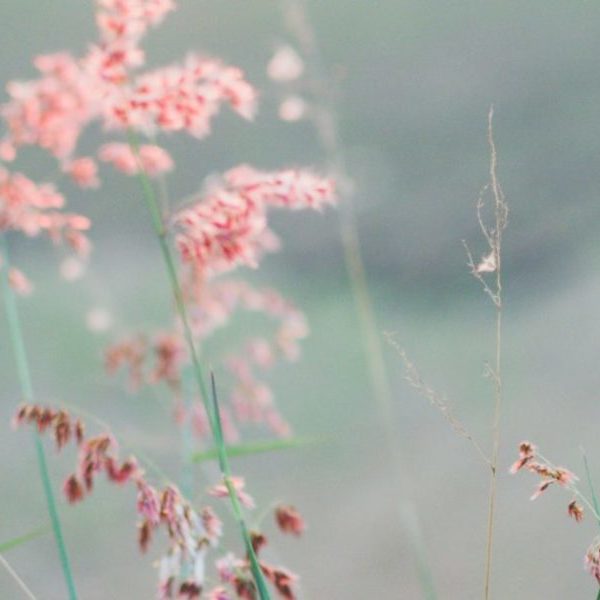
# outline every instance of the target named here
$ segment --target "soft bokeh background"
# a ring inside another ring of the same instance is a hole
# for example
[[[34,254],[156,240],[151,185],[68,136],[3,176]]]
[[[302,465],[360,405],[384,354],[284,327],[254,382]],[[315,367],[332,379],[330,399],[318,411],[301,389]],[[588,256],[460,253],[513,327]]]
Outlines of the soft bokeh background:
[[[554,489],[535,503],[528,502],[534,480],[505,474],[521,438],[536,440],[548,456],[582,474],[580,445],[586,448],[594,474],[600,482],[598,264],[600,97],[600,9],[596,2],[546,0],[384,1],[312,0],[307,3],[328,68],[343,72],[338,110],[347,158],[358,188],[356,204],[360,234],[380,328],[394,332],[429,382],[445,393],[457,413],[482,443],[488,445],[492,392],[481,371],[493,352],[493,310],[466,268],[461,239],[470,239],[478,255],[481,248],[474,213],[475,198],[487,177],[486,115],[493,102],[501,176],[511,210],[506,240],[505,400],[494,577],[495,598],[595,598],[597,585],[583,570],[583,554],[596,532],[592,518],[577,526],[564,515],[569,498]],[[369,384],[355,310],[343,264],[337,215],[282,214],[275,221],[286,248],[250,277],[279,287],[307,312],[313,331],[300,364],[278,370],[273,383],[281,404],[299,434],[327,439],[326,443],[292,451],[239,459],[235,465],[262,506],[278,497],[296,503],[308,517],[309,531],[300,542],[275,536],[271,556],[301,573],[303,598],[421,598],[408,537],[397,518],[389,482],[393,472]],[[95,252],[89,277],[72,285],[56,281],[59,255],[42,243],[15,241],[15,260],[37,281],[37,294],[21,303],[38,398],[76,404],[112,423],[117,436],[177,477],[178,434],[152,394],[131,395],[102,375],[101,350],[112,334],[166,324],[170,307],[164,272],[134,181],[107,172],[103,189],[84,195],[62,181],[73,206],[93,216]],[[164,141],[179,161],[170,183],[176,197],[197,189],[203,176],[245,161],[264,167],[294,164],[322,165],[325,161],[310,124],[283,124],[276,120],[274,91],[263,70],[275,46],[287,38],[274,0],[180,0],[180,10],[147,40],[150,57],[159,64],[197,48],[243,67],[262,92],[261,114],[252,126],[228,114],[218,119],[213,136],[201,143],[182,137]],[[395,433],[404,451],[403,489],[416,504],[440,599],[481,598],[488,474],[467,443],[451,431],[441,415],[406,386],[397,354],[384,345],[393,392]],[[92,498],[76,508],[61,506],[82,599],[153,598],[156,577],[149,560],[136,551],[132,493],[100,485]],[[79,52],[93,36],[92,1],[3,0],[0,12],[0,80],[31,77],[30,58],[39,53],[67,48]],[[47,522],[29,435],[7,426],[19,396],[4,320],[0,320],[0,483],[0,541]],[[41,600],[62,600],[65,595],[51,535],[6,555]],[[85,329],[85,313],[96,305],[112,311],[116,325],[109,336],[94,336]],[[26,151],[19,166],[37,178],[53,177],[53,163],[35,151]],[[72,465],[72,455],[50,460],[56,485]],[[0,598],[17,599],[20,593],[5,573],[0,571]],[[198,469],[198,491],[217,475],[213,470]],[[94,148],[97,131],[84,139],[84,148]]]

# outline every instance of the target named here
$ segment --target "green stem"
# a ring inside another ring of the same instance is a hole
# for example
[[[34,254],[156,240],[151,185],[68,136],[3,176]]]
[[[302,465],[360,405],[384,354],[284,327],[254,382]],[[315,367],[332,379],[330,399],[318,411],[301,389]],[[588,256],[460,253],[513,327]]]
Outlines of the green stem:
[[[312,90],[317,101],[313,116],[313,122],[320,146],[324,152],[332,170],[340,179],[340,232],[343,256],[357,315],[358,326],[371,389],[376,407],[376,416],[383,430],[382,443],[388,451],[392,470],[390,480],[394,501],[394,507],[411,544],[423,598],[427,600],[437,600],[434,578],[423,536],[420,519],[408,488],[410,483],[404,452],[395,425],[393,400],[382,347],[381,337],[365,267],[354,207],[350,173],[345,163],[345,154],[337,123],[333,93],[328,76],[322,64],[319,44],[307,10],[305,0],[286,0],[282,5],[287,28],[296,39],[303,51],[309,73],[312,77]]]
[[[587,482],[590,489],[592,500],[593,507],[595,514],[596,520],[600,526],[600,504],[597,497],[593,483],[586,453],[582,450],[582,454],[584,466],[586,474]]]
[[[0,234],[1,254],[2,259],[1,272],[2,288],[11,344],[13,349],[23,401],[29,404],[34,402],[34,394],[28,359],[15,295],[9,280],[9,272],[10,266],[8,244],[5,234]],[[48,510],[64,576],[68,591],[70,600],[77,600],[77,594],[68,554],[63,534],[54,494],[52,488],[44,449],[39,434],[35,430],[34,439],[37,459]]]
[[[239,499],[233,483],[231,479],[232,476],[226,450],[222,428],[214,375],[211,371],[211,382],[214,422],[216,428],[215,432],[216,436],[215,440],[217,445],[219,466],[226,486],[229,494],[235,518],[238,522],[243,536],[254,579],[257,585],[261,600],[270,598],[269,594],[259,562],[253,547],[246,523],[244,519]]]
[[[177,313],[182,323],[185,339],[190,353],[194,375],[209,421],[213,437],[218,446],[224,446],[220,432],[220,415],[215,412],[211,403],[189,321],[183,293],[179,280],[175,263],[167,238],[167,231],[164,224],[158,200],[151,182],[143,167],[139,153],[139,143],[134,133],[129,129],[128,134],[129,143],[138,163],[138,177],[142,190],[143,196],[149,212],[154,230],[159,242],[160,249],[164,260],[175,303]],[[226,471],[222,473],[229,492],[235,516],[238,521],[251,563],[253,575],[258,589],[261,600],[271,600],[260,568],[252,547],[248,548],[249,535],[244,521],[241,517],[241,510],[237,496]],[[228,467],[227,459],[224,464]]]

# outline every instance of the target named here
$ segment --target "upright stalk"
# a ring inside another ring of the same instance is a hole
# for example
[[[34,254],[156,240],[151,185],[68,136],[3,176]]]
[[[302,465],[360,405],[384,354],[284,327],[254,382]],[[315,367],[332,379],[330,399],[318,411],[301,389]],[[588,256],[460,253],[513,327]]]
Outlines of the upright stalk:
[[[489,245],[495,271],[495,289],[488,288],[480,272],[475,269],[474,274],[484,284],[484,289],[493,301],[496,313],[495,334],[495,355],[494,368],[488,373],[492,376],[494,383],[494,408],[492,426],[492,451],[490,463],[490,478],[487,527],[486,557],[484,583],[484,594],[485,600],[489,600],[491,596],[491,582],[496,503],[498,458],[500,442],[500,425],[502,401],[502,374],[501,369],[502,347],[502,319],[503,305],[502,282],[502,236],[507,224],[508,208],[504,195],[497,176],[497,154],[493,134],[493,106],[488,113],[488,142],[490,150],[489,187],[494,203],[494,223],[491,229],[485,226],[482,215],[483,201],[481,197],[478,203],[478,218],[480,226]],[[474,261],[470,260],[471,266]]]
[[[490,599],[491,587],[491,575],[493,544],[495,519],[497,476],[498,457],[500,438],[500,421],[502,398],[501,359],[502,308],[500,304],[496,309],[496,355],[495,360],[494,407],[493,427],[492,431],[493,441],[490,470],[490,482],[488,512],[486,558],[485,574],[484,595],[486,600]],[[500,287],[500,272],[498,269],[498,273],[497,282]]]
[[[16,363],[18,377],[23,401],[29,404],[34,403],[34,394],[27,353],[15,295],[9,281],[10,261],[8,245],[6,234],[0,233],[1,283],[9,332],[10,341]],[[43,444],[37,431],[33,435],[38,465],[54,536],[58,550],[62,569],[70,600],[77,600],[77,594],[68,554],[57,509],[55,497],[51,485]]]
[[[416,509],[406,490],[407,474],[403,453],[394,424],[393,401],[383,354],[382,343],[366,273],[353,204],[353,194],[334,108],[331,90],[322,66],[318,44],[308,16],[304,0],[286,0],[283,4],[284,18],[289,31],[296,39],[307,62],[316,101],[313,110],[313,120],[318,139],[331,168],[341,183],[339,193],[343,200],[340,204],[340,234],[345,265],[355,303],[370,383],[376,406],[377,417],[383,430],[384,442],[391,460],[393,472],[391,480],[394,487],[394,498],[402,498],[395,506],[412,545],[423,598],[427,600],[435,600],[437,596],[432,572],[428,562],[419,519]]]
[[[223,478],[228,491],[234,514],[240,527],[242,536],[251,564],[253,576],[260,596],[260,600],[270,600],[268,589],[261,570],[253,550],[249,534],[244,522],[238,498],[230,478],[228,463],[226,459],[225,447],[223,443],[219,444],[222,439],[220,417],[216,409],[216,402],[211,403],[211,399],[204,378],[198,353],[191,328],[183,293],[178,276],[175,261],[168,240],[167,233],[158,199],[152,184],[147,174],[143,168],[139,153],[139,144],[134,132],[128,131],[128,137],[129,143],[138,163],[138,177],[146,205],[150,214],[153,227],[158,240],[162,256],[164,260],[175,303],[177,313],[181,321],[185,338],[191,358],[194,376],[208,417],[213,437],[217,446],[222,446],[219,451],[219,462]]]

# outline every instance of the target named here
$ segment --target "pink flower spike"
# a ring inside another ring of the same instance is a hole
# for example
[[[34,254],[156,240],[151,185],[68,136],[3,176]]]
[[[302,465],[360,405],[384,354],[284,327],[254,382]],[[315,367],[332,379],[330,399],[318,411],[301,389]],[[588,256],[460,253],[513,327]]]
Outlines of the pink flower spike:
[[[242,505],[249,509],[253,509],[255,507],[255,503],[253,499],[250,495],[243,491],[245,484],[243,477],[235,477],[231,476],[229,480],[236,492],[237,497]],[[219,498],[225,498],[229,497],[229,491],[225,482],[223,482],[214,486],[208,490],[208,493],[213,496]]]

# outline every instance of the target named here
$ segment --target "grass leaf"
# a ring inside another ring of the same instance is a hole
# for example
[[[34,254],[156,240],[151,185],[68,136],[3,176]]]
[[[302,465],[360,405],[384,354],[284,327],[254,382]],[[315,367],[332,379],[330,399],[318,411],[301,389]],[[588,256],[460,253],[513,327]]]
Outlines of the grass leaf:
[[[596,494],[592,479],[586,454],[583,448],[581,448],[584,466],[585,471],[588,485],[590,489],[592,499],[592,503],[595,511],[597,520],[600,526],[600,518],[597,516],[600,515],[600,503]],[[598,597],[600,599],[600,591]]]
[[[0,553],[4,553],[17,547],[23,544],[43,536],[51,532],[50,527],[44,526],[31,531],[30,532],[3,542],[0,542]]]
[[[264,440],[236,445],[230,445],[225,447],[227,454],[229,458],[246,456],[263,453],[302,447],[313,444],[320,443],[318,439],[297,437],[297,438],[270,440]],[[199,452],[192,454],[192,461],[198,463],[219,458],[219,450],[216,448],[208,450]]]

